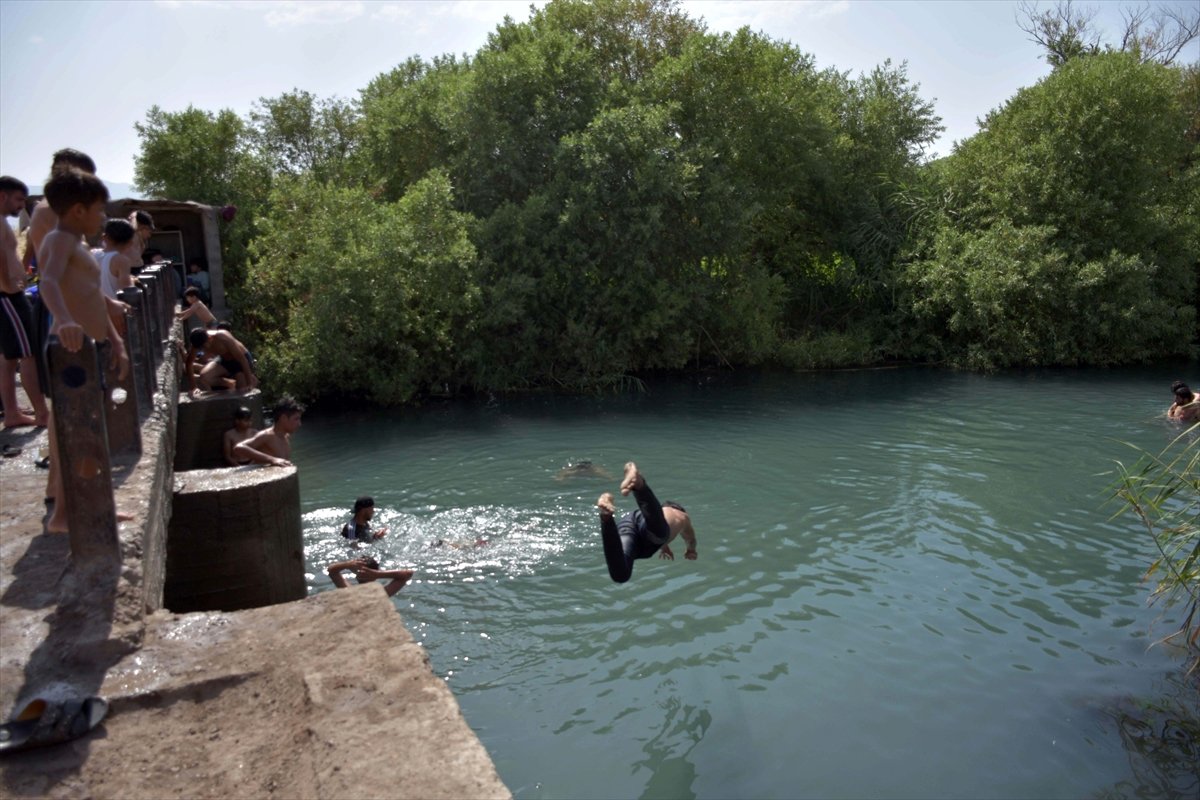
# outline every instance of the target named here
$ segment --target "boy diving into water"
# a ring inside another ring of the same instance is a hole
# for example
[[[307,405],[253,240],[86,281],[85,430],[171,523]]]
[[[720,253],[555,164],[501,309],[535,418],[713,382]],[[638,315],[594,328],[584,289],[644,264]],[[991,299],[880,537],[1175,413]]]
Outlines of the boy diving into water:
[[[695,533],[688,513],[679,505],[670,501],[660,504],[633,462],[627,462],[620,490],[622,495],[633,493],[639,507],[622,518],[619,523],[614,520],[616,509],[612,493],[603,493],[597,501],[604,553],[610,575],[615,582],[624,583],[630,579],[634,560],[648,558],[658,551],[660,558],[674,560],[674,555],[668,543],[680,535],[688,546],[684,555],[689,561],[697,558]]]

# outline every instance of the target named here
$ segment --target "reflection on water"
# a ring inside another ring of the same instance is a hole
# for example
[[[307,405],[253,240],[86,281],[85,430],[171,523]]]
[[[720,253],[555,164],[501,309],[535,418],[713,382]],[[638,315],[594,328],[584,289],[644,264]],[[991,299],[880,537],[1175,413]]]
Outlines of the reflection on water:
[[[1200,691],[1200,675],[1186,676],[1177,671],[1168,673],[1150,696],[1137,699],[1126,697],[1102,709],[1103,715],[1109,719],[1119,735],[1127,753],[1132,776],[1117,783],[1099,795],[1105,798],[1120,798],[1134,796],[1141,798],[1200,798],[1200,706],[1196,701]]]
[[[369,548],[386,568],[412,567],[417,576],[393,601],[518,797],[1077,797],[1143,785],[1124,755],[1128,737],[1088,716],[1083,698],[1148,695],[1174,661],[1149,645],[1155,622],[1140,580],[1154,545],[1103,506],[1111,461],[1128,456],[1126,440],[1155,451],[1178,431],[1161,418],[1175,370],[1045,372],[991,377],[897,370],[678,382],[625,397],[506,399],[487,407],[468,404],[308,419],[293,448],[300,470],[310,588],[329,590],[324,565],[357,553],[337,535],[357,495],[372,494],[386,537]],[[604,569],[593,503],[635,457],[659,496],[686,505],[698,529],[699,561],[638,561],[630,584],[613,585]],[[560,472],[586,460],[595,470]]]

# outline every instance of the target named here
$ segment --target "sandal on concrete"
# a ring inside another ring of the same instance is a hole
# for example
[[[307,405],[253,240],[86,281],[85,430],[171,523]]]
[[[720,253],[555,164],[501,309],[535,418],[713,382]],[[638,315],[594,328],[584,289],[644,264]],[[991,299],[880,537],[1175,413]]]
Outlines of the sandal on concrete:
[[[100,697],[70,699],[56,702],[38,698],[32,701],[14,718],[0,727],[0,753],[11,752],[55,744],[79,738],[97,726],[108,712],[108,703]]]
[[[6,458],[11,458],[17,456],[22,452],[22,448],[13,445],[9,443],[5,443],[0,449],[0,455]]]

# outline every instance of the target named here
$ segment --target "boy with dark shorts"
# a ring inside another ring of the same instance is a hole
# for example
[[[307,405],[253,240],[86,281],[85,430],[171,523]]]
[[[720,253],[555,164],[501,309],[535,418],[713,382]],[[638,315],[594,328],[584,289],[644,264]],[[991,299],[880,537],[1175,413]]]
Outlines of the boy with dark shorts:
[[[123,341],[115,329],[101,287],[100,268],[84,242],[85,237],[96,236],[106,219],[105,206],[108,199],[107,189],[99,179],[74,167],[69,167],[55,172],[45,186],[45,196],[57,219],[55,228],[43,237],[38,256],[41,274],[40,293],[46,308],[54,316],[50,334],[58,337],[62,347],[71,352],[78,352],[86,335],[99,344],[107,340],[112,342],[111,357],[122,379],[128,373],[129,365]],[[51,459],[47,498],[54,500],[54,510],[46,525],[48,532],[67,532],[67,506],[71,499],[63,494],[60,453],[72,442],[59,440],[52,421],[49,427]],[[131,518],[118,512],[117,520]]]
[[[0,366],[0,398],[5,412],[4,427],[46,426],[48,413],[37,372],[35,344],[38,340],[32,306],[24,292],[25,270],[17,253],[17,239],[6,218],[15,215],[24,207],[28,192],[24,183],[10,176],[0,176],[0,245],[3,262],[0,266],[0,345],[5,361]],[[19,369],[22,385],[35,413],[32,417],[22,412],[18,404],[16,392],[16,375]]]
[[[211,391],[223,384],[224,379],[234,380],[237,391],[247,391],[256,387],[258,381],[248,357],[248,349],[230,333],[223,330],[210,331],[196,328],[189,335],[189,348],[186,360],[186,368],[193,396],[197,391],[197,382],[202,389]],[[192,370],[198,350],[203,350],[208,357],[216,357],[203,366],[198,375]]]

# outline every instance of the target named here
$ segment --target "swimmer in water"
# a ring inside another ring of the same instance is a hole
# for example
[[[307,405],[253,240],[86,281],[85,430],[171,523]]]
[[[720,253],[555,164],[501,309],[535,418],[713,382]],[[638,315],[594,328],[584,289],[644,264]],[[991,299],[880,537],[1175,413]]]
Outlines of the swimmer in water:
[[[660,558],[674,560],[674,555],[668,543],[679,535],[688,546],[683,557],[694,561],[697,557],[695,533],[689,516],[682,506],[670,501],[660,504],[633,462],[627,462],[620,490],[622,495],[634,494],[639,507],[622,518],[619,523],[614,520],[616,509],[612,493],[603,493],[597,501],[604,553],[610,575],[615,582],[624,583],[631,577],[633,561],[648,558],[658,552]]]
[[[384,588],[389,597],[393,596],[411,579],[414,574],[412,570],[380,570],[378,562],[373,557],[333,563],[326,570],[335,586],[339,588],[347,588],[346,578],[341,572],[349,570],[353,572],[358,583],[367,583],[377,580],[389,580]]]
[[[556,480],[563,481],[575,477],[592,477],[608,479],[612,478],[611,474],[602,468],[596,465],[591,460],[582,460],[582,461],[570,463],[560,469],[556,476]]]
[[[1193,423],[1200,417],[1200,403],[1188,385],[1181,381],[1177,380],[1171,386],[1175,399],[1167,412],[1168,418],[1177,420],[1184,423]]]
[[[472,543],[461,543],[447,542],[443,538],[429,543],[429,548],[434,548],[446,546],[458,550],[479,548],[489,544],[490,540],[479,538]]]

